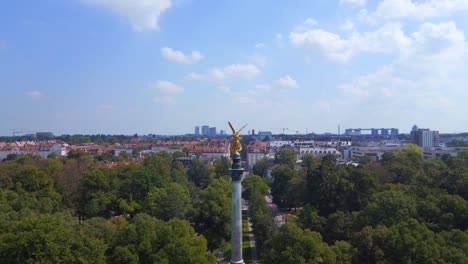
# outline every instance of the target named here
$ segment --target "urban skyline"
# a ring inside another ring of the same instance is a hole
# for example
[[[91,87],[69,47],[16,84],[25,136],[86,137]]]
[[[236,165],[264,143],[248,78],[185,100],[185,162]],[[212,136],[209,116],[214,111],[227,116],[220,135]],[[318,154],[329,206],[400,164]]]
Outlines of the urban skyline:
[[[278,135],[282,134],[289,135],[326,134],[356,136],[362,135],[377,136],[395,136],[401,134],[411,135],[415,128],[418,129],[418,127],[415,123],[410,129],[388,128],[343,128],[340,133],[340,129],[338,126],[337,131],[329,131],[321,133],[318,133],[309,129],[301,130],[294,130],[286,128],[262,129],[250,128],[243,131],[242,135],[251,135],[266,132],[270,132],[273,134]],[[208,136],[212,137],[217,136],[223,136],[230,135],[229,129],[221,129],[206,125],[201,126],[193,126],[192,131],[186,130],[188,131],[178,134],[159,134],[154,132],[145,134],[135,133],[124,134],[122,133],[113,134],[105,133],[97,133],[104,135],[132,135],[136,134],[140,135],[166,135],[170,136],[185,135]],[[54,131],[17,130],[12,130],[10,134],[6,135],[0,135],[1,136],[22,136],[38,134],[50,134],[54,136],[43,136],[48,138],[60,135],[80,135],[81,133],[62,134],[54,133]],[[448,132],[441,130],[440,134],[455,134],[468,133],[463,131],[457,132]],[[206,127],[206,131],[203,131],[203,127]],[[93,135],[91,134],[81,134],[84,135]],[[425,130],[430,128],[421,128]],[[382,133],[382,130],[388,131]],[[362,133],[363,131],[367,132]]]

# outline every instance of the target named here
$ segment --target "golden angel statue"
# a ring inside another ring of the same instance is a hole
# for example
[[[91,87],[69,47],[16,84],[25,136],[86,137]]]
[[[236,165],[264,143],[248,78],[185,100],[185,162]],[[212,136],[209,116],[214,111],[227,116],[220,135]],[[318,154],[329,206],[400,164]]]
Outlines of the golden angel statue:
[[[228,120],[228,123],[232,131],[233,135],[233,137],[231,143],[230,149],[232,153],[240,152],[242,150],[242,146],[240,141],[241,137],[240,134],[241,130],[247,126],[247,124],[237,131],[234,128],[230,122]]]

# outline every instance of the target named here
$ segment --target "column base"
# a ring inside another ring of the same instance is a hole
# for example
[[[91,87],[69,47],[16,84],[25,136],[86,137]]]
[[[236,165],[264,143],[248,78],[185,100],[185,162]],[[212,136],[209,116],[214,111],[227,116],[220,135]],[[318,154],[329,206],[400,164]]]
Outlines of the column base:
[[[244,264],[244,261],[242,260],[238,261],[234,261],[232,260],[231,259],[230,264]]]

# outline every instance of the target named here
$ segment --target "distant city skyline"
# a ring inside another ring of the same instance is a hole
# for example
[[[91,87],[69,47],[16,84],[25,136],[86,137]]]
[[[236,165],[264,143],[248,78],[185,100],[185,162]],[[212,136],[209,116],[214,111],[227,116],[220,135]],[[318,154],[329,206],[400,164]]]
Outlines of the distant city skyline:
[[[0,11],[0,82],[1,108],[0,136],[11,136],[13,130],[50,131],[56,134],[162,134],[171,135],[193,133],[194,126],[206,124],[229,132],[227,120],[240,124],[249,123],[248,130],[281,132],[280,128],[289,128],[286,133],[325,132],[336,133],[340,123],[342,133],[347,128],[363,127],[367,128],[392,127],[408,134],[413,124],[447,133],[468,131],[468,110],[466,106],[468,75],[467,55],[468,1],[406,0],[301,0],[297,1],[241,0],[237,1],[151,0],[48,0],[38,1],[17,0],[3,2]]]
[[[153,132],[140,133],[136,132],[126,133],[66,133],[59,133],[49,130],[43,130],[39,131],[31,130],[13,130],[10,134],[0,135],[1,136],[12,136],[13,132],[19,135],[23,135],[39,133],[47,133],[51,132],[56,136],[64,135],[93,134],[127,135],[135,135],[133,134],[144,135],[154,134],[159,135],[190,135],[209,136],[213,136],[210,132],[210,128],[220,130],[216,134],[217,136],[224,135],[230,135],[231,133],[228,127],[226,129],[218,128],[215,126],[207,126],[208,129],[207,132],[203,133],[202,128],[204,126],[192,126],[184,132],[178,133],[158,133],[157,131]],[[326,134],[328,133],[333,134],[338,134],[338,130],[334,131],[317,132],[309,129],[301,130],[292,130],[288,129],[284,131],[284,134],[288,135],[301,134],[303,135],[307,133]],[[282,128],[268,129],[247,128],[240,134],[246,135],[251,134],[253,129],[257,135],[260,132],[271,132],[274,134],[283,134]],[[412,126],[404,129],[396,128],[399,134],[410,134],[415,124]],[[381,130],[381,128],[362,127],[361,129],[368,130],[363,132],[362,135],[371,135],[371,129]],[[468,131],[444,131],[440,131],[441,134],[460,133],[464,133],[468,132]],[[341,127],[341,131],[338,135],[345,135],[347,129],[357,129],[357,127],[345,128]],[[422,129],[426,129],[439,130],[435,128],[431,128],[421,127]],[[199,134],[196,133],[196,128],[198,127]],[[382,134],[379,130],[377,135]],[[417,130],[420,126],[416,126]],[[390,129],[388,132],[390,136]]]

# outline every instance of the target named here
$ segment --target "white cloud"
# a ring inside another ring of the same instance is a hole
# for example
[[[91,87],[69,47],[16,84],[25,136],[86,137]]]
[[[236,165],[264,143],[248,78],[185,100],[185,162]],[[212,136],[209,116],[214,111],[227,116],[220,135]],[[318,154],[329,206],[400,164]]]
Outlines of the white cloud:
[[[346,97],[348,113],[353,116],[362,116],[365,112],[384,120],[398,122],[398,116],[404,116],[408,120],[412,119],[425,120],[429,123],[436,115],[441,116],[448,115],[452,116],[452,121],[461,118],[466,111],[464,98],[468,98],[468,91],[464,88],[468,78],[465,74],[468,70],[465,63],[468,56],[467,45],[464,35],[453,22],[436,24],[430,23],[425,23],[415,32],[409,35],[410,42],[405,49],[401,50],[397,58],[391,63],[375,72],[356,77],[350,82],[342,84],[338,88],[344,99]],[[344,107],[331,103],[332,107]]]
[[[234,64],[227,66],[224,70],[225,74],[229,76],[237,76],[245,78],[252,78],[260,74],[261,72],[255,65],[251,64]]]
[[[285,76],[275,81],[275,84],[281,87],[286,88],[292,89],[294,88],[298,88],[299,86],[296,80],[291,77],[288,75]]]
[[[222,80],[226,78],[226,76],[223,71],[217,68],[215,68],[211,70],[211,74],[213,78],[220,80]]]
[[[245,78],[249,79],[257,76],[262,72],[255,65],[251,64],[231,64],[233,65],[229,65],[222,69],[216,68],[212,69],[211,74],[214,78],[220,80],[230,78]]]
[[[174,95],[183,93],[184,92],[184,88],[171,82],[159,80],[151,84],[150,87],[157,90],[164,94],[170,94]]]
[[[186,77],[186,79],[191,80],[205,80],[207,77],[205,75],[197,73],[191,72],[193,73],[189,73]]]
[[[175,102],[174,98],[170,96],[166,96],[168,95],[164,96],[156,97],[154,99],[154,102],[158,103],[169,104],[174,104]]]
[[[397,23],[388,23],[375,31],[362,33],[354,32],[349,39],[343,39],[340,35],[320,29],[315,29],[302,32],[290,32],[290,40],[293,45],[297,47],[305,47],[329,60],[344,63],[351,59],[356,53],[363,52],[369,52],[373,53],[384,52],[391,52],[406,48],[409,44],[410,40],[405,35],[401,28],[401,25]]]
[[[238,96],[234,98],[234,100],[236,103],[245,104],[253,105],[256,104],[256,100],[251,97],[245,96]]]
[[[24,94],[27,96],[33,99],[39,99],[43,97],[43,95],[40,91],[36,90],[30,90],[32,91],[28,91]]]
[[[267,93],[271,91],[271,86],[267,84],[257,84],[254,89],[249,89],[247,92],[248,95],[252,96],[256,96]]]
[[[271,91],[271,86],[267,84],[259,84],[255,86],[255,90],[259,92],[267,92]]]
[[[280,33],[278,33],[275,35],[276,45],[280,48],[284,47],[283,35]]]
[[[226,94],[230,94],[232,93],[232,89],[230,87],[226,86],[221,86],[217,88],[222,92]]]
[[[161,47],[161,55],[166,59],[180,63],[189,64],[195,63],[204,58],[204,56],[198,51],[193,51],[189,54],[184,54],[184,53],[180,51],[174,50],[171,48],[167,47],[163,47],[162,49]]]
[[[255,48],[259,49],[264,48],[267,46],[263,43],[257,43],[255,46]]]
[[[356,7],[364,6],[366,4],[366,0],[340,0],[340,4],[344,4]]]
[[[296,27],[295,31],[298,32],[306,31],[315,26],[319,24],[318,23],[315,19],[311,18],[306,18],[301,24]]]
[[[103,7],[111,9],[116,14],[126,17],[130,22],[136,31],[155,30],[160,29],[158,24],[161,14],[171,7],[173,0],[80,0],[84,3]]]
[[[340,29],[346,31],[350,31],[354,29],[354,23],[352,21],[348,20],[340,26]]]
[[[406,17],[420,19],[426,19],[430,18],[448,16],[454,13],[462,11],[468,11],[468,0],[431,0],[423,1],[401,0],[383,0],[378,5],[375,11],[367,16],[367,20],[371,21],[376,21],[384,19],[393,19]],[[363,12],[363,15],[367,15],[367,12]]]
[[[263,55],[258,53],[255,53],[250,56],[248,56],[249,59],[253,61],[253,63],[259,66],[265,66],[267,63],[267,57]]]

